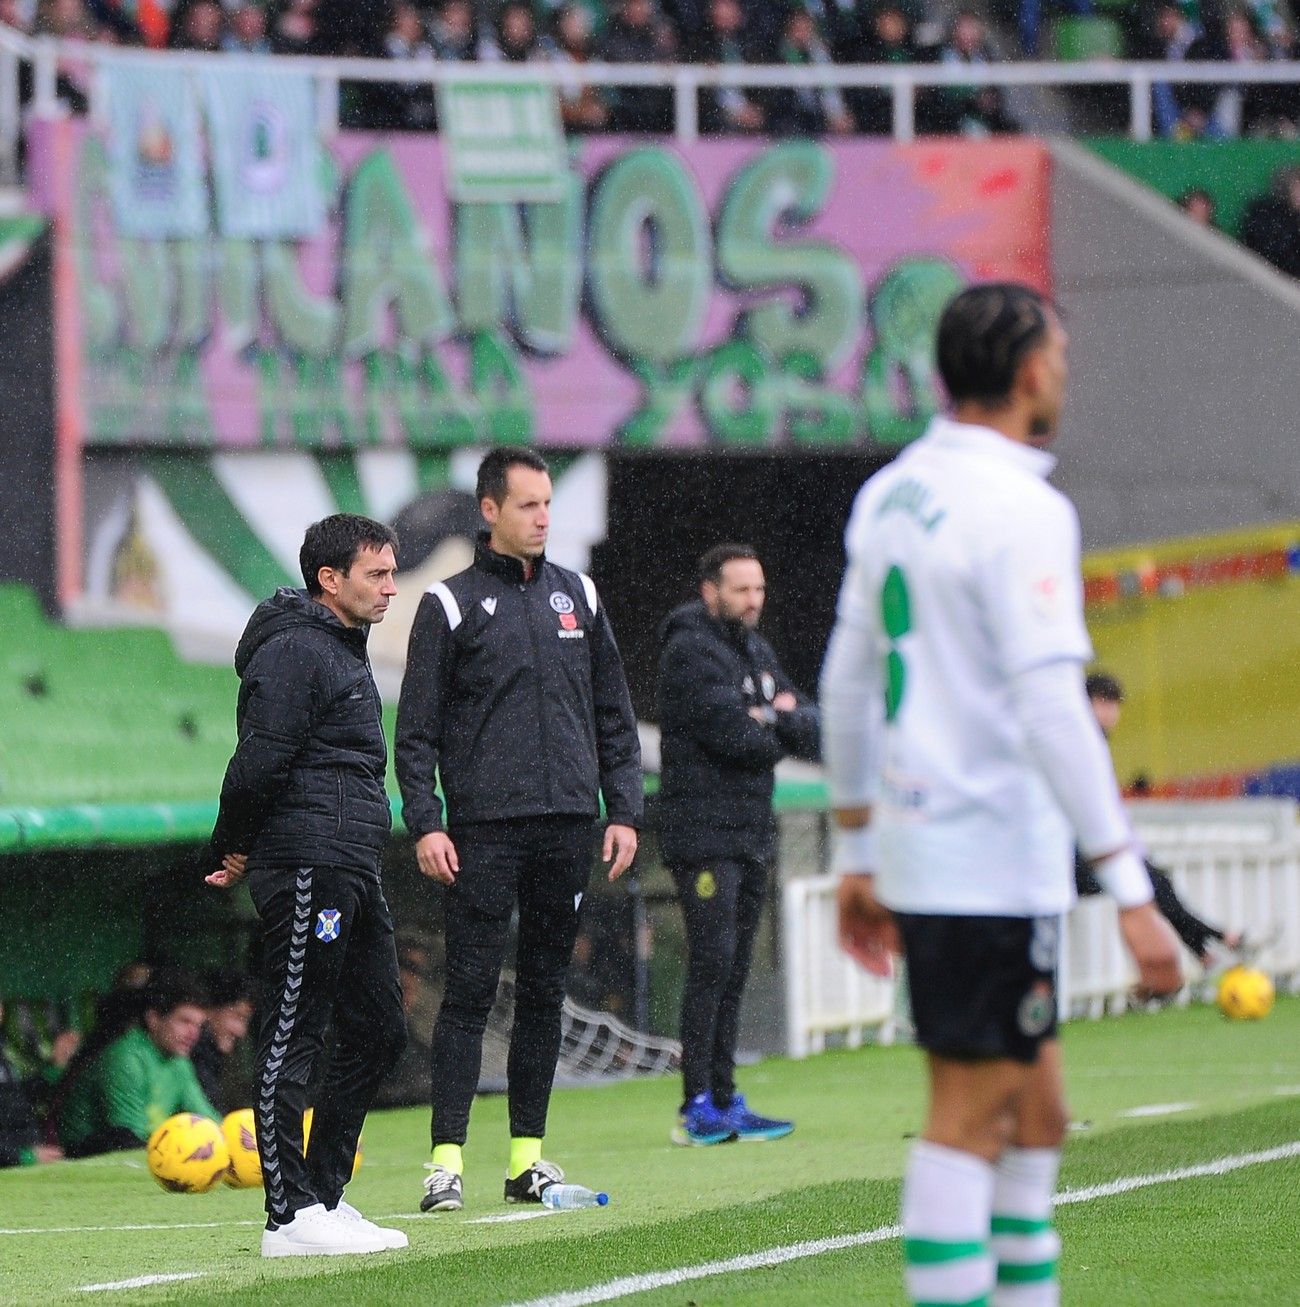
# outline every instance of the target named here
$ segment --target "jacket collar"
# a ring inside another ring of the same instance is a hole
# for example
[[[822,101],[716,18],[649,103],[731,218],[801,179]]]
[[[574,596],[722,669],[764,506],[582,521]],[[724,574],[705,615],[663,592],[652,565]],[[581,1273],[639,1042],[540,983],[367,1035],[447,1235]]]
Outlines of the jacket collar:
[[[947,417],[935,417],[926,432],[926,438],[941,448],[949,448],[973,454],[979,457],[1007,463],[1045,480],[1056,466],[1057,459],[1046,451],[1011,439],[999,432],[985,426],[959,422]]]
[[[518,559],[501,554],[491,549],[489,542],[491,533],[482,530],[476,539],[474,566],[513,584],[520,584],[537,578],[546,560],[544,552],[534,560],[531,575],[526,575],[523,563]]]

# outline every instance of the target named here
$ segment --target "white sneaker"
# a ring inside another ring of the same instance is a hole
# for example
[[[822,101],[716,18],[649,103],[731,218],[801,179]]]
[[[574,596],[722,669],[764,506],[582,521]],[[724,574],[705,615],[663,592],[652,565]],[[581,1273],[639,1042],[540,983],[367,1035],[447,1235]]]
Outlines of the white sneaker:
[[[344,1200],[340,1200],[332,1215],[384,1241],[384,1246],[389,1249],[399,1249],[409,1247],[408,1235],[397,1229],[382,1227],[364,1217],[357,1209]]]
[[[361,1225],[337,1216],[318,1203],[298,1211],[292,1220],[273,1230],[265,1230],[262,1236],[261,1253],[263,1257],[313,1256],[375,1253],[386,1250],[389,1245],[376,1233],[372,1234]]]

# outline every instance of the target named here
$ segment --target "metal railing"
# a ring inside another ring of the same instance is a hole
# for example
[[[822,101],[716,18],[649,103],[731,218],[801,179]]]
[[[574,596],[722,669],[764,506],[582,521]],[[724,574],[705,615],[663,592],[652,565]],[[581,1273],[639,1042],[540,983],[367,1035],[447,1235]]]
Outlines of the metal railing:
[[[169,66],[194,69],[266,66],[272,59],[311,74],[317,83],[320,127],[326,138],[338,131],[339,83],[347,81],[425,86],[463,82],[479,83],[532,81],[545,84],[667,88],[673,92],[675,138],[686,143],[699,138],[698,92],[712,88],[873,88],[890,92],[892,104],[892,137],[905,142],[916,137],[916,95],[922,89],[950,87],[1128,87],[1130,137],[1143,142],[1153,137],[1152,86],[1161,83],[1226,85],[1300,84],[1300,61],[1266,62],[1255,65],[1198,62],[1102,61],[1075,63],[1028,62],[981,65],[918,64],[914,65],[652,65],[532,63],[526,65],[296,56],[259,56],[131,49],[24,35],[0,24],[0,168],[17,158],[22,115],[19,99],[19,64],[27,60],[34,67],[31,113],[49,116],[67,112],[57,96],[60,65],[89,68],[92,113],[103,92],[102,70],[112,62],[165,61]]]

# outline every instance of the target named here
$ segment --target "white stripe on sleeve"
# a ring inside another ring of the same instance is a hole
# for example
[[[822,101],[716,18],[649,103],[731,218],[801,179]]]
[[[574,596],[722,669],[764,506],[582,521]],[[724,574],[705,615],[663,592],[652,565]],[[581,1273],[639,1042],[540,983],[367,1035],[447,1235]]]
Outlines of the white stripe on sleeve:
[[[436,582],[426,591],[438,599],[445,613],[450,630],[454,631],[461,624],[462,614],[458,603],[451,591],[443,582]]]

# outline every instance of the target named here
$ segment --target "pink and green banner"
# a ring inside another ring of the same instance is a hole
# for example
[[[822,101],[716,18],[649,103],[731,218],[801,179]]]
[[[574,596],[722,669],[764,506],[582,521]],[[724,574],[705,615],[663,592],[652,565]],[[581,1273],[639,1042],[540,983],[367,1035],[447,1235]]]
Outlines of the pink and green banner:
[[[317,178],[328,219],[321,238],[277,241],[204,236],[180,240],[130,239],[113,225],[113,154],[75,122],[42,125],[33,144],[40,192],[59,220],[62,288],[76,303],[60,320],[66,434],[87,446],[155,445],[198,448],[443,449],[509,439],[557,447],[893,447],[912,439],[940,401],[931,357],[936,312],[968,280],[1012,278],[1049,288],[1048,154],[1036,142],[708,141],[687,147],[655,139],[597,138],[574,143],[566,188],[558,203],[452,203],[442,146],[435,136],[344,135],[321,155]]]

